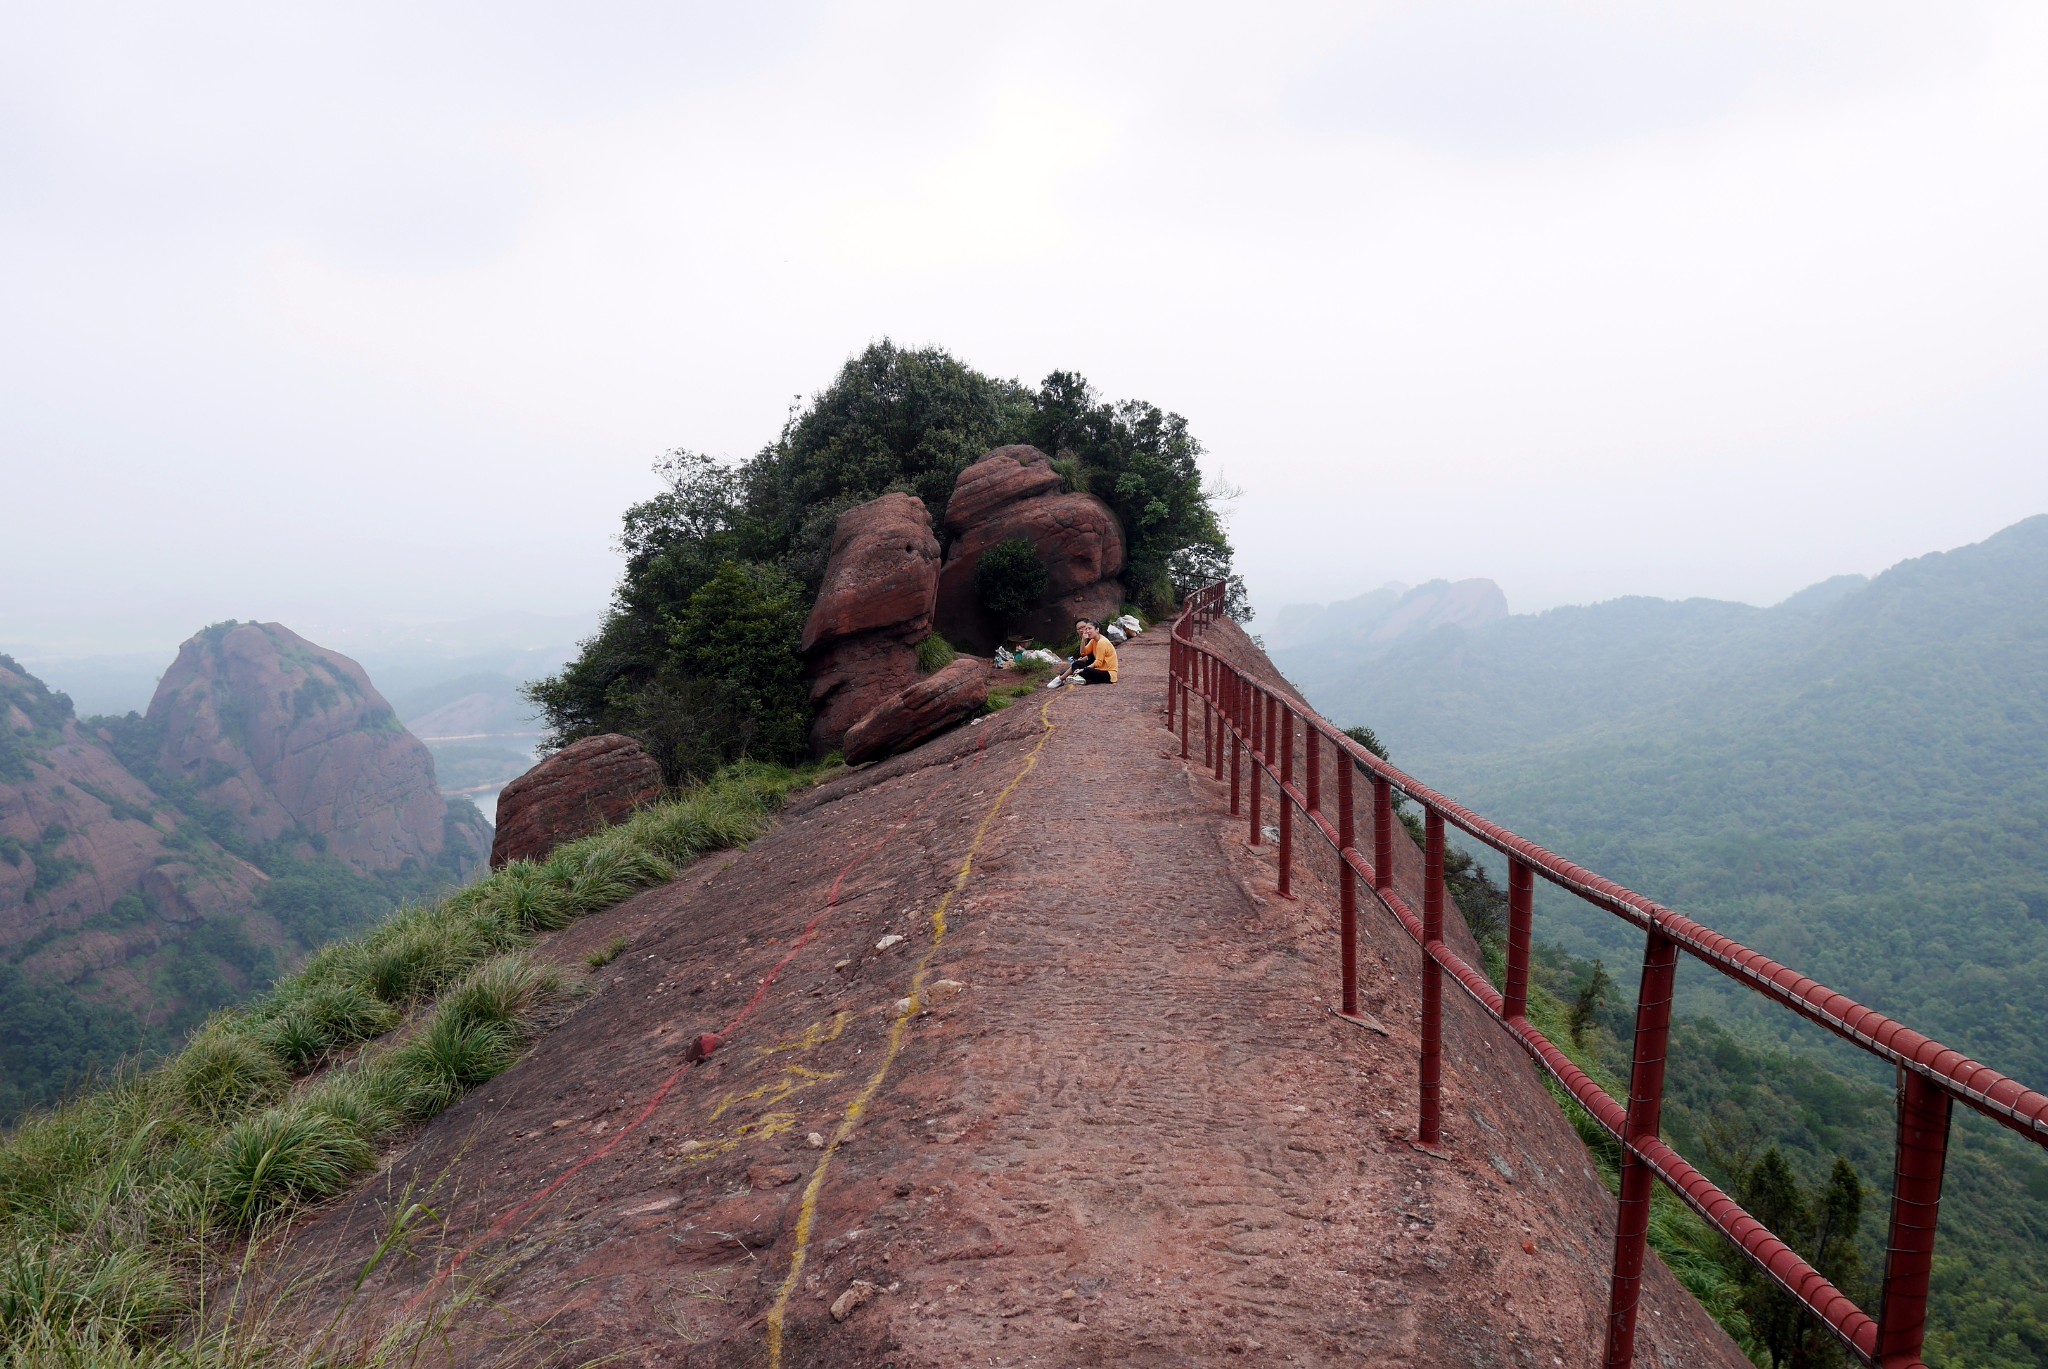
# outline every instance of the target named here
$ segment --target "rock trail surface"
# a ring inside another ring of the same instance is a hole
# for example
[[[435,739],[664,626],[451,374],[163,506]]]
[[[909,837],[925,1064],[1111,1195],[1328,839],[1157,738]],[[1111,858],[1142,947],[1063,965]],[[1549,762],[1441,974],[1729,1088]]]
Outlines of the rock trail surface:
[[[1159,726],[1167,647],[1163,631],[1124,648],[1124,683],[1040,695],[807,795],[759,842],[563,933],[550,950],[567,964],[620,935],[631,949],[598,975],[598,994],[516,1067],[435,1121],[359,1195],[302,1221],[271,1262],[312,1326],[340,1316],[343,1338],[372,1337],[454,1295],[479,1299],[448,1322],[446,1348],[456,1363],[856,1366],[1271,1364],[1553,1366],[1597,1363],[1613,1205],[1525,1060],[1455,1002],[1447,1026],[1447,1143],[1441,1156],[1414,1150],[1416,953],[1384,921],[1364,917],[1367,1001],[1391,1029],[1384,1039],[1331,1017],[1336,943],[1329,872],[1304,859],[1293,902],[1275,898],[1271,847],[1250,850],[1227,797]],[[1659,1266],[1650,1275],[1637,1361],[1658,1367],[1746,1363]],[[348,1293],[403,1202],[426,1201],[442,1219]],[[702,1063],[686,1063],[707,1032],[719,1038]]]

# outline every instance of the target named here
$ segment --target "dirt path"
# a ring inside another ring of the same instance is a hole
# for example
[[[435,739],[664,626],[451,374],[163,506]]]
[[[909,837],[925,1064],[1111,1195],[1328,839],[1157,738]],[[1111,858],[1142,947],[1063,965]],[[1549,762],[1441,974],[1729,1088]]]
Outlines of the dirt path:
[[[359,1336],[464,1296],[446,1342],[458,1362],[834,1366],[1327,1364],[1576,1366],[1592,1361],[1604,1312],[1607,1202],[1578,1147],[1519,1059],[1453,1013],[1448,1159],[1421,1155],[1402,1141],[1413,1120],[1412,976],[1396,942],[1367,937],[1372,994],[1394,1033],[1382,1039],[1329,1016],[1335,948],[1328,892],[1311,869],[1295,903],[1272,898],[1271,852],[1252,853],[1212,781],[1186,771],[1159,720],[1167,645],[1159,632],[1126,647],[1124,683],[1039,696],[811,796],[751,850],[577,927],[553,951],[567,960],[620,934],[633,942],[596,997],[517,1068],[428,1128],[373,1190],[303,1226],[285,1265],[314,1306],[341,1299],[407,1185],[438,1186],[436,1234],[369,1276],[349,1323]],[[1742,1364],[1665,1277],[1652,1291],[1642,1364]],[[704,1064],[681,1070],[685,1043],[747,1014]]]

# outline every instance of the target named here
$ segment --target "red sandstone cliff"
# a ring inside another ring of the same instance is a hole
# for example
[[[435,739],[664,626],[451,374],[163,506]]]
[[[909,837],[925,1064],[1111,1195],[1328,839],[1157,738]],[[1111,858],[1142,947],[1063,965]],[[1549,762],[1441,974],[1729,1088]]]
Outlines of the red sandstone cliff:
[[[160,683],[146,716],[163,737],[157,763],[163,774],[194,783],[201,801],[226,807],[251,838],[261,843],[294,832],[361,872],[395,869],[409,860],[427,864],[443,852],[446,805],[438,793],[430,754],[401,724],[356,662],[307,641],[279,624],[218,624],[187,641]]]

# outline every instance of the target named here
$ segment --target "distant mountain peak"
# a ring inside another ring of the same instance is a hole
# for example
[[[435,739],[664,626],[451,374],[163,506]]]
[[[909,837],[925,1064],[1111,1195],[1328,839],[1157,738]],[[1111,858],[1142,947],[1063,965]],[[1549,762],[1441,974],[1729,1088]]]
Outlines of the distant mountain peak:
[[[1336,643],[1376,650],[1397,641],[1449,625],[1477,629],[1508,618],[1506,596],[1494,581],[1477,578],[1455,581],[1436,579],[1414,587],[1396,581],[1348,600],[1326,605],[1292,605],[1278,611],[1273,627],[1263,635],[1271,648],[1280,649],[1311,643]]]

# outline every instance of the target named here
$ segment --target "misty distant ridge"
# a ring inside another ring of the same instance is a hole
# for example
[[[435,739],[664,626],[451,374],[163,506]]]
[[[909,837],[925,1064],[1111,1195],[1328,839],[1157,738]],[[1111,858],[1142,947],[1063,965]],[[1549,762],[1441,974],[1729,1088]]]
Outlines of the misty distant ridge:
[[[1627,598],[1469,624],[1441,622],[1382,641],[1341,617],[1290,615],[1290,628],[1334,627],[1321,638],[1273,633],[1275,660],[1327,717],[1372,727],[1403,769],[1509,827],[1754,945],[2011,1073],[2048,1077],[2048,1046],[2024,1006],[2048,991],[2048,519],[2037,515],[1974,545],[1913,558],[1874,577],[1836,576],[1766,608],[1722,601]]]
[[[1499,586],[1489,579],[1477,578],[1459,581],[1435,580],[1415,587],[1393,582],[1354,598],[1327,605],[1292,605],[1281,608],[1261,635],[1269,650],[1314,643],[1341,643],[1354,648],[1377,650],[1400,640],[1446,626],[1481,628],[1509,617],[1506,598]]]
[[[1353,598],[1329,604],[1289,604],[1272,613],[1261,636],[1271,650],[1340,642],[1374,649],[1448,624],[1477,629],[1511,617],[1504,592],[1490,579],[1474,578],[1454,582],[1440,579],[1414,586],[1394,581]],[[1809,612],[1828,606],[1868,586],[1871,577],[1851,573],[1834,576],[1795,592],[1773,607]],[[1698,599],[1674,601],[1631,595],[1586,606],[1566,606],[1523,617],[1636,600],[1658,603],[1733,603],[1745,609],[1752,606],[1734,601]]]

